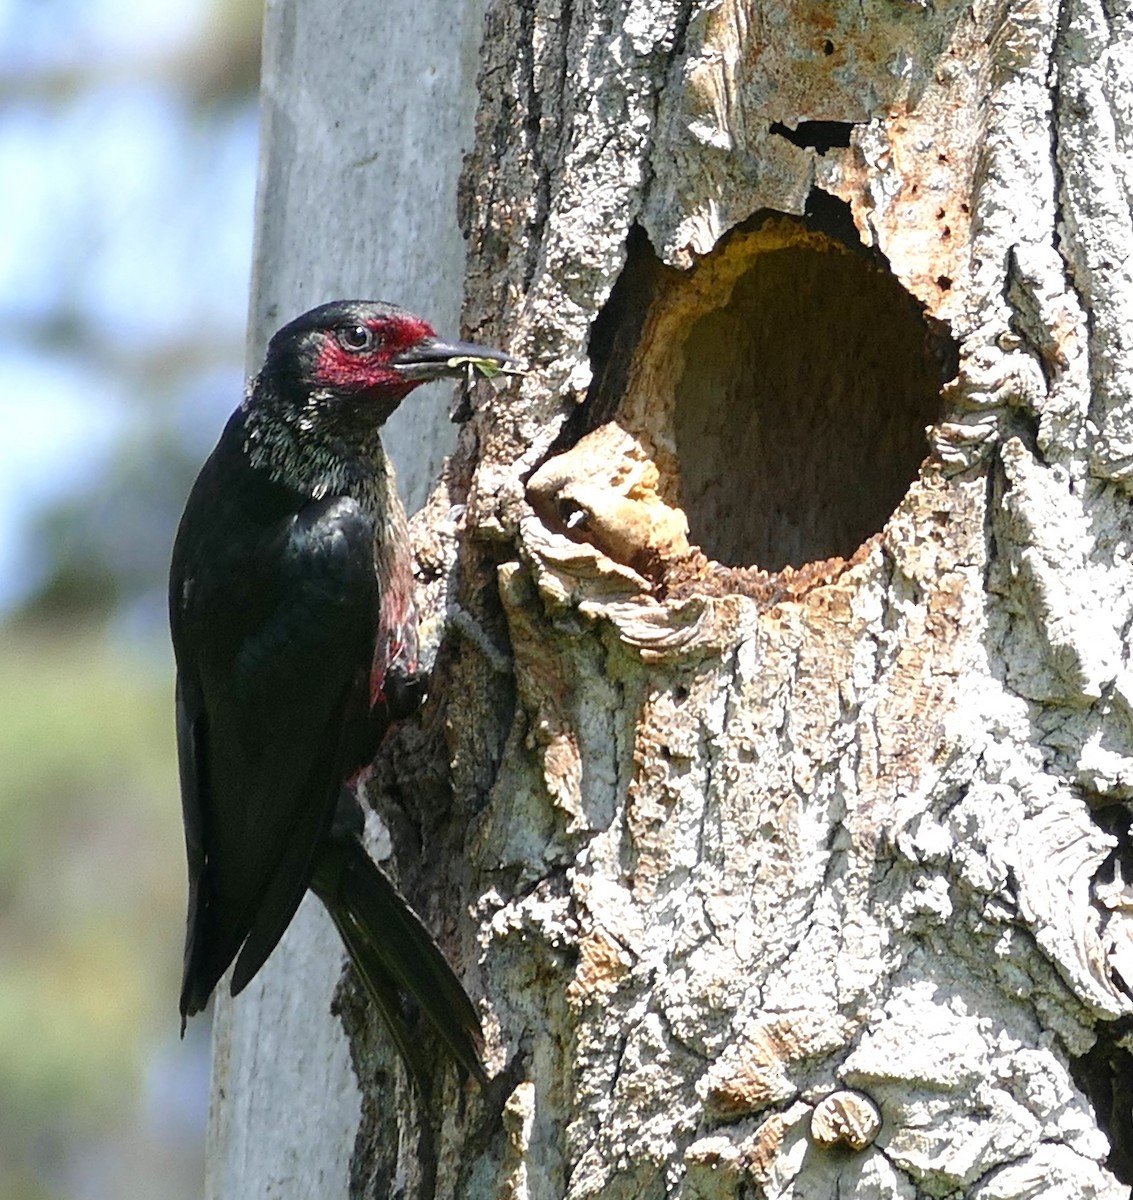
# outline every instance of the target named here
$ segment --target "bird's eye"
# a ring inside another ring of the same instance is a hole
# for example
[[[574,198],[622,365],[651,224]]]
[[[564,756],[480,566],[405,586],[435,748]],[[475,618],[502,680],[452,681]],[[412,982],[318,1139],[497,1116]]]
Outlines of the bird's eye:
[[[344,349],[354,352],[359,352],[373,349],[378,344],[378,340],[373,331],[367,326],[359,324],[342,326],[337,332],[337,337],[340,344]]]

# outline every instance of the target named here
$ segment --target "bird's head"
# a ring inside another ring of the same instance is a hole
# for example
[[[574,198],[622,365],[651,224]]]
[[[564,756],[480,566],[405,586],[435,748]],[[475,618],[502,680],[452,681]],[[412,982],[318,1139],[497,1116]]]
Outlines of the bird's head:
[[[474,344],[442,340],[424,319],[400,307],[376,301],[334,301],[311,310],[279,330],[270,341],[256,390],[289,419],[300,422],[304,433],[324,428],[340,432],[373,430],[381,426],[405,396],[417,386],[434,379],[459,376],[465,368],[453,361],[470,357],[506,364],[509,358],[499,351]]]

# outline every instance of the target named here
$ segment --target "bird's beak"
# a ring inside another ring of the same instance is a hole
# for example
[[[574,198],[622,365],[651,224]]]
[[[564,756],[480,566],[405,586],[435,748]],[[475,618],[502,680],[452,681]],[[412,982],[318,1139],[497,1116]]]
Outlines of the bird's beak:
[[[394,356],[389,363],[404,379],[419,382],[446,377],[457,377],[465,373],[470,364],[474,367],[481,364],[488,368],[505,369],[513,360],[503,352],[477,344],[445,341],[439,338],[428,338]]]

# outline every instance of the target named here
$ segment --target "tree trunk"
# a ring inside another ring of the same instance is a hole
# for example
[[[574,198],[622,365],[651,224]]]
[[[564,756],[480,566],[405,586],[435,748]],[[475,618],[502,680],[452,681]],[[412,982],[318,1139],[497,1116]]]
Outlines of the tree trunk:
[[[483,25],[475,147],[460,182],[460,218],[470,242],[464,332],[525,358],[532,374],[492,395],[482,388],[457,452],[417,524],[424,600],[442,640],[427,711],[389,747],[375,800],[392,833],[397,873],[483,1007],[494,1083],[484,1097],[439,1064],[431,1095],[415,1099],[350,987],[337,1000],[361,1088],[360,1124],[324,1138],[352,1148],[349,1196],[585,1198],[1127,1197],[1133,1176],[1133,890],[1128,804],[1133,794],[1133,683],[1128,669],[1133,563],[1133,286],[1133,15],[1101,2],[744,4],[738,0],[591,0],[590,4],[493,3]],[[220,1126],[237,1123],[242,1087],[273,1091],[222,1021]],[[240,1023],[295,995],[296,963],[277,956],[272,977],[225,1020]],[[286,1017],[287,1039],[329,1035],[328,987]],[[341,239],[343,219],[312,208],[276,240],[280,262],[311,223]],[[304,60],[306,83],[347,89],[352,63]],[[326,283],[345,249],[317,242],[311,271]],[[477,36],[479,18],[468,9],[437,28]],[[384,204],[359,181],[355,204],[368,218]],[[294,26],[277,18],[274,35],[294,58]],[[258,1055],[276,1057],[276,1029],[263,1029]],[[271,1194],[244,1183],[214,1195]]]

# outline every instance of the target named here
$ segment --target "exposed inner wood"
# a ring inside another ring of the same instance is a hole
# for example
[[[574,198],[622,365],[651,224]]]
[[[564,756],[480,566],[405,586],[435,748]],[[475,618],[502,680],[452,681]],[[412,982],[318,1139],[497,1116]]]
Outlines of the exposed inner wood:
[[[835,556],[846,558],[870,535],[880,530],[914,479],[927,448],[923,429],[939,417],[940,364],[926,354],[925,328],[916,305],[895,280],[844,251],[789,247],[758,256],[736,285],[728,304],[699,318],[690,329],[685,348],[685,368],[676,386],[673,419],[676,450],[681,465],[682,499],[694,538],[709,556],[729,565],[757,564],[769,570]]]
[[[740,233],[688,274],[666,269],[638,348],[624,410],[628,425],[655,443],[669,502],[680,505],[688,517],[691,541],[719,563],[774,571],[832,558],[848,559],[863,542],[881,530],[917,476],[927,450],[925,428],[941,417],[940,389],[954,371],[955,351],[952,341],[927,324],[922,308],[884,267],[796,221],[777,219],[752,232]]]

